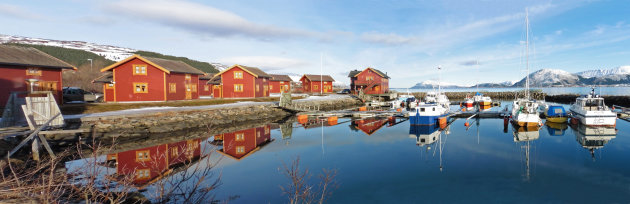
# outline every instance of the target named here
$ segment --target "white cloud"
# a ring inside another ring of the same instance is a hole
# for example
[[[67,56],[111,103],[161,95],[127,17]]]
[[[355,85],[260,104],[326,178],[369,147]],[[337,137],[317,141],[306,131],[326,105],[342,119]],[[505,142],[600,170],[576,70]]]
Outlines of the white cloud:
[[[37,20],[42,18],[42,16],[24,9],[20,7],[14,5],[4,4],[0,4],[0,15],[3,15],[18,18],[32,20]]]
[[[370,33],[365,33],[361,35],[361,40],[372,43],[377,43],[382,44],[393,45],[408,44],[413,43],[416,39],[413,37],[406,37],[398,35],[393,33],[385,34],[373,32],[368,32]]]
[[[202,4],[180,0],[120,0],[122,1],[108,2],[103,5],[106,12],[118,13],[156,22],[170,26],[176,27],[199,33],[203,33],[219,37],[242,36],[251,37],[264,40],[275,39],[298,37],[316,37],[321,34],[313,32],[296,29],[277,27],[277,26],[261,24],[250,21],[238,15],[231,12],[222,10]]]
[[[232,57],[220,59],[219,58],[218,62],[229,65],[238,64],[249,66],[257,67],[261,68],[265,70],[288,69],[298,69],[308,64],[307,62],[297,59],[279,57],[271,56],[240,56],[236,57]]]

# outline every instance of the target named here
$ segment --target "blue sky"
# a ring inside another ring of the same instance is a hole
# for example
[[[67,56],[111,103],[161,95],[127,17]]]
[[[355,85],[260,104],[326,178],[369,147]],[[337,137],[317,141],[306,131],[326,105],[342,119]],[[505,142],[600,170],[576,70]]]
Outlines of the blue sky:
[[[436,66],[441,65],[443,82],[466,85],[482,82],[497,82],[519,80],[525,76],[522,58],[525,29],[524,19],[525,8],[529,10],[532,33],[532,70],[547,68],[576,72],[593,69],[608,69],[630,64],[630,1],[506,1],[502,0],[388,1],[365,0],[349,1],[321,0],[317,1],[288,1],[284,0],[246,1],[233,0],[225,1],[164,0],[110,1],[63,0],[51,1],[5,0],[0,3],[0,34],[14,35],[62,40],[77,40],[152,51],[230,65],[241,64],[260,67],[271,73],[319,74],[320,70],[320,57],[323,52],[323,71],[339,81],[348,83],[347,73],[351,70],[374,67],[388,73],[392,78],[390,87],[409,87],[418,82],[438,79]],[[479,61],[480,66],[470,66],[475,61]]]

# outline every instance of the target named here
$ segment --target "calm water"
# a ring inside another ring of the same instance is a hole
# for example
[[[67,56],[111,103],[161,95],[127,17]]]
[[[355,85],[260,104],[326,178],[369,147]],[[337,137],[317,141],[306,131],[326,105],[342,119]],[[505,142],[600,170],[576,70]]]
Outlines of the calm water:
[[[630,203],[630,123],[619,120],[616,129],[592,129],[578,126],[556,125],[552,127],[545,126],[536,131],[518,130],[511,126],[504,126],[503,119],[490,119],[470,120],[471,126],[467,130],[464,119],[458,119],[444,131],[428,128],[412,128],[407,121],[371,118],[362,120],[339,119],[337,125],[323,122],[305,127],[300,123],[271,124],[197,140],[187,140],[199,143],[201,148],[200,154],[210,154],[210,162],[219,162],[213,171],[222,173],[222,185],[215,191],[216,199],[225,200],[232,197],[234,203],[284,203],[289,202],[279,187],[288,184],[288,179],[281,174],[282,166],[300,157],[300,169],[308,169],[314,174],[310,181],[313,185],[318,183],[317,175],[325,168],[338,170],[337,179],[339,185],[330,198],[328,203],[363,203],[476,202],[526,203],[545,202],[590,203]],[[229,143],[241,147],[224,150]],[[122,152],[119,156],[118,166],[123,163]],[[79,166],[77,162],[69,162],[69,166]],[[208,165],[205,161],[194,165]],[[138,150],[130,150],[132,156]]]
[[[540,88],[532,88],[532,90],[540,90],[545,93],[549,95],[570,94],[587,94],[591,92],[591,87],[544,87]],[[596,92],[601,95],[630,95],[630,87],[597,87]],[[480,88],[479,91],[490,92],[518,91],[525,90],[521,87],[517,88]],[[475,88],[454,88],[452,89],[442,89],[443,91],[448,92],[474,92],[478,90]],[[430,89],[407,89],[411,92],[420,92],[435,91]],[[404,88],[391,88],[399,92],[405,92],[408,90]]]

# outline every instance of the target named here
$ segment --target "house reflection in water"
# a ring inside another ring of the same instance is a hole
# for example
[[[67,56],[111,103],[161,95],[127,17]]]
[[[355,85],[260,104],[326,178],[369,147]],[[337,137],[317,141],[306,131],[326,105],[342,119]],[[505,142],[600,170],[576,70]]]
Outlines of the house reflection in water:
[[[173,143],[158,145],[150,147],[109,154],[107,156],[108,163],[115,165],[116,173],[119,177],[129,175],[135,175],[132,180],[133,184],[140,188],[143,188],[152,183],[174,172],[177,168],[182,166],[188,162],[198,161],[201,155],[200,144],[201,139],[193,139]]]
[[[599,127],[592,127],[584,125],[577,123],[579,124],[571,125],[577,141],[583,148],[588,149],[591,154],[592,159],[595,160],[595,150],[603,148],[605,144],[606,144],[611,140],[615,138],[617,134],[617,130],[613,127],[607,127],[603,126]]]
[[[387,124],[389,125],[387,126],[392,126],[397,124],[396,119],[395,117],[385,118],[378,118],[374,117],[372,118],[368,118],[353,120],[352,121],[350,125],[351,130],[357,131],[359,130],[363,132],[368,135],[368,136],[373,134],[381,128]]]
[[[271,137],[270,131],[271,129],[270,125],[264,125],[264,126],[242,130],[237,131],[229,133],[225,133],[214,136],[213,144],[220,146],[222,148],[216,151],[228,157],[236,160],[240,160],[254,153],[266,145],[274,141]]]

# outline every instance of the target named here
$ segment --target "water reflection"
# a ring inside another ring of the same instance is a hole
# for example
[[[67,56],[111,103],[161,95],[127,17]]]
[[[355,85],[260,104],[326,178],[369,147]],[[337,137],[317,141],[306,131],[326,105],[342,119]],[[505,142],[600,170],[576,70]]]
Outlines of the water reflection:
[[[392,126],[396,124],[396,120],[394,117],[390,118],[378,118],[375,117],[371,118],[367,118],[351,120],[350,129],[356,131],[361,131],[365,133],[365,134],[369,136],[373,134],[387,124],[389,124],[389,126]]]
[[[110,154],[107,155],[107,164],[111,167],[116,169],[115,175],[110,175],[114,178],[121,179],[133,174],[132,182],[135,186],[141,189],[171,174],[186,169],[181,167],[186,163],[199,161],[201,155],[200,144],[201,139],[193,139],[173,143],[165,144]]]
[[[616,137],[617,133],[617,129],[614,127],[608,127],[604,126],[598,127],[592,126],[588,126],[578,123],[576,124],[572,124],[571,127],[572,128],[576,138],[576,140],[583,148],[588,149],[590,153],[593,160],[595,160],[595,150],[603,148],[607,143]]]
[[[437,150],[439,158],[439,169],[441,173],[443,170],[443,150],[446,143],[443,142],[442,133],[446,135],[450,134],[450,126],[445,127],[445,129],[441,129],[437,126],[434,125],[426,126],[410,125],[409,136],[411,138],[416,138],[416,145],[427,152],[433,149],[433,156],[435,156]],[[437,145],[437,149],[434,147]]]
[[[245,129],[243,130],[215,135],[212,143],[220,148],[216,151],[234,160],[241,160],[261,149],[261,148],[274,141],[271,137],[270,133],[271,129],[270,125],[265,125],[260,127]]]
[[[545,125],[549,135],[552,136],[563,136],[568,128],[568,124],[566,123],[558,123],[546,121]]]
[[[525,166],[525,171],[524,180],[529,181],[531,177],[530,172],[530,161],[531,145],[531,141],[537,140],[540,136],[539,127],[537,126],[530,126],[528,127],[513,125],[514,132],[513,133],[514,139],[513,137],[514,142],[520,145],[520,149],[521,153],[524,158]]]

